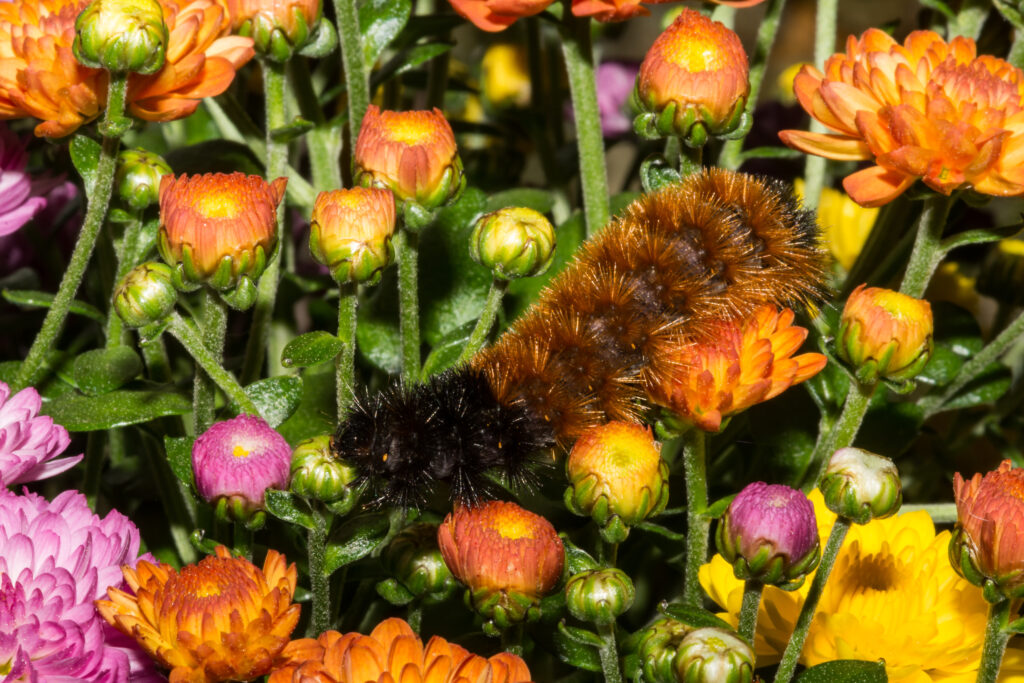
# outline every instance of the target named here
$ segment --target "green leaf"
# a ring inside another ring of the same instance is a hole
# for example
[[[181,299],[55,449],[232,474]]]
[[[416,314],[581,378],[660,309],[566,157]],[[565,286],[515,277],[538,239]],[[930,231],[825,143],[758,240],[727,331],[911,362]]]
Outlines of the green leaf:
[[[484,211],[489,213],[506,207],[525,207],[533,209],[543,214],[549,213],[554,205],[554,197],[551,192],[545,190],[530,188],[516,188],[492,194],[487,200]]]
[[[316,528],[317,521],[307,501],[287,491],[268,489],[265,492],[265,503],[267,511],[276,518],[289,523],[301,526],[308,529]]]
[[[336,428],[335,413],[335,378],[333,365],[322,365],[305,370],[302,375],[302,398],[296,411],[285,421],[276,428],[291,445],[312,437],[333,432]]]
[[[579,644],[600,648],[604,644],[601,638],[598,634],[583,628],[567,626],[563,620],[558,627],[559,631],[571,640]]]
[[[642,163],[640,169],[640,175],[642,186],[646,192],[654,192],[670,184],[680,181],[681,177],[679,170],[668,162],[662,155],[656,153],[648,156]]]
[[[1007,237],[1011,237],[1021,231],[1022,226],[1021,222],[1009,225],[997,227],[968,230],[960,232],[942,240],[941,247],[945,252],[962,246],[974,244],[983,244],[1001,240]]]
[[[943,403],[941,409],[944,411],[961,409],[980,405],[993,404],[1008,391],[1012,383],[1012,374],[1009,368],[999,362],[994,362],[989,365],[976,377],[947,402]]]
[[[916,378],[916,381],[941,387],[951,383],[965,362],[980,351],[984,346],[979,325],[973,315],[964,309],[947,302],[934,302],[933,307],[933,315],[935,323],[933,354],[927,365]]]
[[[165,159],[176,173],[186,173],[190,174],[212,172],[230,173],[236,171],[261,176],[264,172],[264,164],[247,145],[229,140],[215,139],[176,149],[165,155]]]
[[[101,153],[101,145],[96,141],[82,134],[77,134],[72,137],[69,147],[72,162],[82,178],[87,196],[91,193],[95,175]]]
[[[164,445],[169,466],[172,471],[179,480],[192,489],[195,489],[194,474],[192,464],[191,453],[194,442],[193,437],[178,437],[164,436]]]
[[[365,306],[360,306],[358,313],[357,338],[357,352],[375,367],[389,374],[399,373],[401,366],[401,341],[397,318],[397,310],[393,317],[386,316],[387,310],[378,310]]]
[[[576,639],[582,637],[577,632],[585,630],[574,627],[566,626],[564,622],[560,622],[558,629],[554,634],[553,639],[557,655],[559,659],[576,668],[597,672],[601,670],[601,666],[599,654],[593,645],[581,643]],[[598,638],[598,646],[600,646],[600,639]]]
[[[275,142],[285,144],[294,140],[302,136],[314,127],[314,123],[301,117],[297,116],[290,123],[273,129],[270,133],[271,139]]]
[[[946,3],[939,0],[920,0],[920,4],[924,7],[936,10],[943,14],[947,19],[952,20],[956,19],[956,14]]]
[[[385,49],[399,34],[408,22],[412,11],[412,0],[361,0],[358,9],[358,22],[363,45],[364,56],[367,67],[374,65]]]
[[[262,416],[272,428],[278,426],[295,412],[302,398],[302,381],[299,377],[289,376],[266,378],[245,387],[245,393],[256,405]]]
[[[389,578],[376,584],[377,593],[389,603],[396,606],[403,606],[411,602],[415,599],[415,595],[394,579]]]
[[[884,663],[854,660],[838,660],[828,662],[811,667],[802,672],[795,680],[799,683],[887,683],[888,679]]]
[[[421,373],[421,380],[441,372],[455,365],[476,325],[475,321],[468,321],[463,325],[449,332],[433,348],[424,363]]]
[[[737,494],[731,494],[733,495],[726,496],[710,504],[703,515],[712,519],[720,519]]]
[[[565,551],[565,557],[566,571],[570,576],[585,571],[596,569],[600,567],[599,563],[588,553],[574,544],[567,537],[562,536],[563,543]]]
[[[311,366],[334,360],[344,347],[344,342],[336,336],[325,331],[314,331],[299,336],[293,339],[284,347],[281,357],[281,363],[285,368]]]
[[[678,603],[663,603],[658,609],[667,616],[676,619],[684,624],[698,628],[707,627],[721,628],[732,631],[732,626],[713,614],[703,609]]]
[[[45,292],[32,290],[14,290],[4,289],[2,293],[4,299],[12,303],[20,306],[48,308],[52,305],[54,295]],[[106,323],[106,317],[99,309],[85,302],[73,300],[70,307],[70,312],[87,317],[100,323]]]
[[[379,546],[386,537],[390,526],[387,516],[380,513],[371,513],[351,519],[330,535],[326,549],[324,570],[329,575],[337,570],[366,556]]]
[[[107,349],[97,349],[83,353],[76,358],[72,366],[72,377],[76,386],[84,393],[92,396],[104,394],[119,388],[142,372],[143,366],[141,359],[130,346],[117,346]]]
[[[372,75],[371,80],[371,88],[374,89],[394,76],[413,69],[430,60],[452,49],[453,45],[449,43],[427,43],[429,44],[418,45],[400,52]]]
[[[76,393],[66,393],[42,405],[42,413],[51,416],[55,422],[74,432],[96,431],[151,421],[157,418],[190,413],[192,409],[192,400],[163,388],[154,390],[118,390],[99,396],[87,396]]]

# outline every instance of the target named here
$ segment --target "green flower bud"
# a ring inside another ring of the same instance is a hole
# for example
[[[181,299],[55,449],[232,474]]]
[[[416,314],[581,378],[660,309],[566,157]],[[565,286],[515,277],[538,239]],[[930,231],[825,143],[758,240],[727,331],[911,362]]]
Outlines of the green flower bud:
[[[134,327],[141,327],[163,320],[173,311],[177,301],[178,293],[173,284],[173,269],[161,262],[146,262],[136,267],[123,278],[114,294],[114,308],[127,326]]]
[[[897,381],[910,380],[925,368],[933,352],[933,316],[929,302],[886,289],[872,287],[867,288],[862,284],[853,291],[848,299],[841,316],[840,329],[836,344],[837,355],[852,366],[860,382],[871,383],[881,378]]]
[[[237,34],[253,38],[255,52],[276,62],[284,62],[290,59],[294,51],[304,46],[309,40],[319,19],[321,11],[320,0],[241,0],[240,4]]]
[[[424,600],[429,604],[443,601],[456,591],[458,583],[445,563],[437,543],[437,525],[421,523],[407,527],[394,538],[383,553],[383,561],[387,571],[413,595]]]
[[[629,576],[619,569],[609,569],[585,571],[571,577],[566,586],[566,603],[569,611],[576,619],[601,625],[611,624],[632,606],[635,596],[635,588]]]
[[[837,515],[851,520],[857,524],[866,524],[873,519],[890,517],[898,511],[902,502],[902,492],[899,474],[891,459],[860,449],[848,447],[837,450],[831,458],[823,478],[819,485],[827,507]]]
[[[649,683],[676,683],[674,664],[678,649],[687,634],[694,630],[689,626],[672,618],[661,618],[654,622],[638,634],[637,654],[640,660],[645,679]]]
[[[525,207],[508,207],[483,216],[476,222],[470,238],[470,255],[477,262],[493,271],[495,278],[509,280],[542,274],[550,266],[556,242],[553,226],[543,214]]]
[[[349,464],[336,458],[331,451],[330,436],[322,435],[307,439],[299,443],[292,452],[290,470],[290,488],[293,493],[311,499],[329,503],[350,499],[353,504],[358,492],[352,485],[359,473]]]
[[[676,680],[680,683],[750,683],[753,679],[753,673],[755,657],[751,647],[734,633],[718,628],[701,628],[693,631],[686,636],[680,646],[674,662]]]
[[[321,193],[317,196],[311,216],[310,235],[310,250],[315,260],[329,268],[333,279],[340,284],[349,283],[375,284],[380,281],[383,269],[394,261],[395,253],[392,238],[396,225],[396,211],[393,193],[388,189],[358,187]]]
[[[171,174],[171,168],[161,156],[143,149],[129,149],[121,152],[118,157],[115,181],[119,198],[135,211],[141,211],[157,201],[161,176]]]
[[[73,52],[78,61],[88,67],[106,69],[115,73],[132,72],[151,74],[160,69],[164,63],[168,31],[164,21],[162,8],[158,0],[93,0],[78,16],[75,26],[76,34],[73,45]]]

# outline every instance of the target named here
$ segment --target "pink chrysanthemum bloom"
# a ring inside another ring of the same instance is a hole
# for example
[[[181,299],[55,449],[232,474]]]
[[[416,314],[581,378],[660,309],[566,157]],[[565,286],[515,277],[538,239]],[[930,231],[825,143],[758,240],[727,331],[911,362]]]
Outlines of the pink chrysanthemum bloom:
[[[292,449],[282,436],[258,416],[240,415],[236,418],[215,424],[197,439],[191,452],[197,490],[204,500],[212,504],[224,499],[236,518],[243,518],[264,507],[265,492],[267,488],[288,489]]]
[[[27,161],[26,149],[17,136],[4,126],[0,124],[0,236],[8,235],[18,230],[47,205],[47,199],[41,195],[39,184],[34,182],[26,171]]]
[[[35,481],[54,476],[74,466],[82,459],[82,455],[55,459],[68,445],[70,441],[67,430],[53,422],[51,417],[38,415],[41,405],[40,396],[34,388],[27,388],[10,397],[10,389],[7,384],[0,382],[0,487]]]
[[[93,602],[106,596],[108,587],[125,587],[120,565],[136,565],[140,542],[139,531],[127,518],[114,510],[102,519],[89,510],[85,497],[76,491],[66,491],[50,502],[30,492],[21,496],[0,487],[0,671],[7,675],[3,681],[70,681],[116,683],[160,680],[143,652],[101,619]]]

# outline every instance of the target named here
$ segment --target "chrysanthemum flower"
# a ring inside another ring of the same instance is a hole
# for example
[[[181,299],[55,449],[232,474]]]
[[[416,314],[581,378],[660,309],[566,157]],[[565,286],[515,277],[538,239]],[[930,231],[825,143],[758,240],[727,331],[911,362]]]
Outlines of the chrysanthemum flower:
[[[771,305],[764,305],[744,321],[723,321],[703,340],[680,347],[671,359],[678,371],[668,382],[648,388],[651,399],[675,413],[681,419],[707,431],[718,432],[724,418],[778,395],[791,386],[806,380],[818,373],[826,364],[826,356],[816,353],[794,354],[807,337],[808,330],[793,325],[794,313],[789,309],[779,310]]]
[[[303,639],[294,641],[287,646],[282,654],[288,661],[271,674],[267,683],[391,683],[395,681],[416,681],[422,683],[527,683],[531,680],[529,669],[520,657],[506,652],[485,659],[437,636],[432,637],[426,647],[405,621],[393,617],[378,624],[368,636],[355,633],[342,634],[336,631],[327,631],[317,639]]]
[[[255,280],[261,274],[276,245],[277,207],[284,197],[287,179],[279,178],[268,184],[263,178],[254,175],[209,173],[201,175],[163,176],[159,188],[160,226],[158,245],[162,258],[170,265],[180,267],[183,279],[196,283],[209,282],[216,290],[234,287],[243,276]]]
[[[429,209],[438,207],[457,196],[466,184],[452,128],[439,109],[425,111],[382,111],[375,105],[370,105],[363,120],[354,150],[355,181],[358,185],[391,189],[399,203],[409,200],[414,201]]]
[[[67,490],[50,502],[30,492],[20,496],[0,487],[0,677],[5,681],[82,681],[112,683],[160,680],[142,652],[130,641],[104,623],[95,610],[93,601],[106,595],[108,588],[124,586],[119,567],[136,563],[140,542],[138,529],[125,517],[114,510],[101,519],[90,510],[83,494]]]
[[[29,386],[10,398],[10,389],[7,384],[0,382],[0,488],[48,478],[70,469],[82,459],[82,455],[57,458],[71,442],[64,426],[54,424],[52,417],[39,415],[41,400],[37,391]]]
[[[467,19],[480,29],[491,32],[497,32],[505,29],[520,18],[532,16],[544,11],[554,0],[449,0],[454,10],[461,16]]]
[[[310,248],[315,260],[328,267],[334,279],[339,283],[354,282],[374,284],[380,281],[382,270],[394,261],[395,254],[392,237],[396,227],[396,207],[393,193],[388,189],[356,187],[322,192],[316,198],[310,221]]]
[[[968,683],[975,679],[984,637],[988,606],[980,590],[957,576],[947,560],[948,530],[937,534],[928,513],[916,511],[850,528],[825,588],[799,662],[808,666],[839,659],[884,660],[889,680],[916,683],[932,681],[957,681]],[[810,575],[803,587],[791,593],[766,586],[759,615],[755,643],[758,665],[769,665],[780,660],[812,581]],[[719,616],[737,625],[744,584],[733,576],[733,567],[718,554],[700,570],[700,582],[714,602],[728,610]],[[815,507],[820,542],[824,544],[836,518],[824,504],[821,494],[815,490],[809,496]],[[1004,661],[1004,675],[1023,673],[1021,651],[1010,648]],[[1015,676],[1000,680],[1024,680]]]
[[[297,580],[295,564],[288,565],[283,555],[269,549],[262,571],[245,559],[232,557],[226,548],[219,546],[215,554],[177,571],[167,564],[140,561],[135,569],[123,567],[124,576],[132,593],[111,588],[108,600],[96,601],[97,610],[111,625],[132,638],[160,665],[171,670],[170,683],[215,683],[220,681],[251,680],[269,673],[276,659],[287,643],[299,619],[300,607],[292,602]]]
[[[990,580],[1002,593],[1018,598],[1024,591],[1024,524],[1024,468],[1013,468],[1011,460],[1004,460],[997,469],[984,474],[978,473],[967,481],[958,472],[954,476],[954,489],[958,519],[954,542],[950,549],[950,558],[955,568],[978,586]]]
[[[849,37],[846,52],[829,57],[822,72],[807,65],[795,79],[795,92],[804,109],[834,132],[825,134],[792,130],[779,133],[785,144],[805,152],[839,160],[872,160],[876,164],[844,178],[845,190],[862,206],[878,206],[888,203],[920,179],[932,189],[947,195],[966,185],[985,195],[1012,196],[1024,193],[1024,72],[1004,61],[990,56],[977,56],[974,41],[958,36],[948,44],[932,31],[915,31],[900,45],[880,29],[869,29],[859,38]]]
[[[108,72],[82,66],[72,54],[76,17],[89,4],[89,0],[26,0],[22,2],[0,2],[0,110],[0,119],[32,117],[42,120],[35,130],[37,136],[64,137],[100,115],[106,106]],[[222,93],[232,81],[236,71],[253,56],[252,39],[230,35],[232,21],[227,5],[221,0],[160,0],[169,37],[164,65],[152,75],[130,74],[128,81],[127,103],[130,114],[146,120],[165,121],[187,116],[195,110],[202,98]]]
[[[7,129],[6,125],[0,125],[0,236],[11,234],[20,228],[46,206],[46,198],[40,193],[25,169],[28,161],[25,147],[14,133]]]
[[[641,4],[641,0],[572,0],[572,14],[581,17],[592,17],[596,20],[604,23],[619,22],[638,16],[646,16],[650,14],[649,10]],[[642,0],[650,4],[658,4],[672,1],[670,0]]]

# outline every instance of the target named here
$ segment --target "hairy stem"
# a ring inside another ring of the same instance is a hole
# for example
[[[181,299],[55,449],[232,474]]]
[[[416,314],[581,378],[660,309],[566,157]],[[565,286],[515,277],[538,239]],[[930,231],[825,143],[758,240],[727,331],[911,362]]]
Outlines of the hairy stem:
[[[764,585],[760,581],[753,579],[748,579],[745,583],[741,609],[739,617],[738,634],[753,645],[756,631],[758,616]]]
[[[338,336],[344,344],[341,353],[335,358],[336,380],[336,395],[337,417],[339,421],[345,417],[354,400],[354,370],[356,343],[358,292],[356,284],[341,284],[339,288],[338,319]]]
[[[708,502],[706,448],[706,435],[701,429],[691,428],[683,437],[683,459],[687,501],[686,563],[684,578],[684,591],[682,600],[685,605],[693,607],[701,607],[702,601],[699,579],[699,569],[707,560],[709,541],[710,520],[705,514]]]
[[[400,324],[402,367],[401,375],[403,383],[410,387],[418,382],[420,369],[420,339],[418,297],[418,236],[406,230],[401,230],[394,236],[394,241],[398,263],[400,310]]]
[[[834,452],[839,449],[852,445],[865,415],[876,387],[875,383],[869,385],[851,380],[851,387],[838,420],[829,428],[821,428],[818,440],[809,460],[812,465],[817,464],[817,475],[813,481],[806,484],[815,487],[822,477]]]
[[[835,39],[837,27],[838,0],[818,0],[816,4],[814,53],[813,64],[823,64],[835,50]],[[829,182],[827,175],[827,160],[823,157],[815,155],[807,155],[805,162],[804,177],[805,189],[803,203],[806,208],[813,210],[817,208],[822,190]],[[827,133],[826,127],[816,119],[811,118],[810,132]]]
[[[508,282],[504,280],[494,279],[488,293],[484,308],[456,364],[461,364],[467,361],[483,346],[492,327],[503,298],[508,286]]]
[[[353,143],[358,136],[362,121],[369,104],[369,79],[364,60],[363,48],[355,0],[333,0],[337,19],[342,61],[347,91],[350,136]]]
[[[605,683],[623,683],[624,679],[621,671],[614,623],[610,624],[598,625],[598,633],[602,641],[602,645],[599,649],[599,655]]]
[[[202,347],[208,352],[214,364],[220,367],[222,362],[227,320],[226,306],[212,290],[204,287],[200,293],[202,322]],[[203,371],[206,367],[197,368],[193,395],[194,417],[194,432],[197,437],[208,429],[214,423],[215,393],[215,382],[209,374]]]
[[[312,610],[308,633],[312,637],[316,637],[330,628],[330,579],[325,570],[325,561],[328,524],[328,520],[322,512],[315,515],[316,523],[314,528],[308,530],[308,569],[311,583],[312,603]]]
[[[941,246],[943,229],[954,199],[940,194],[936,194],[926,199],[923,210],[917,222],[915,243],[899,291],[909,296],[917,298],[922,297],[934,272],[945,254]]]
[[[985,638],[976,683],[996,683],[1007,643],[1012,634],[1007,627],[1011,610],[1012,601],[1007,599],[990,606]]]

